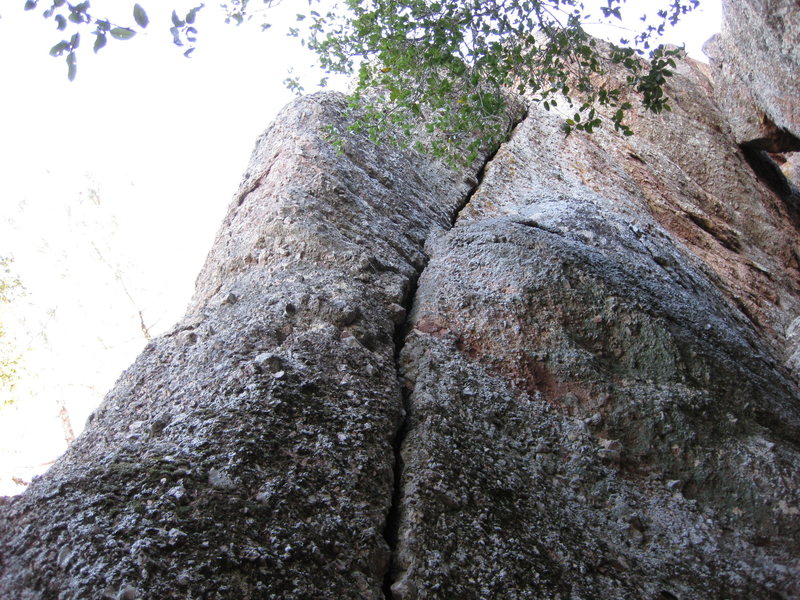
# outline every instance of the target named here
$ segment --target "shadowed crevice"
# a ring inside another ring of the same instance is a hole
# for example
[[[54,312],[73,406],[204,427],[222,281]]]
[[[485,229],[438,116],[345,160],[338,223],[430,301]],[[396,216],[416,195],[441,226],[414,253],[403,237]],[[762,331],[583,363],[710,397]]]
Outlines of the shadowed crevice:
[[[457,208],[452,217],[451,222],[451,227],[455,226],[458,219],[463,211],[470,203],[474,196],[480,188],[485,177],[487,168],[495,158],[500,149],[512,139],[529,114],[529,108],[525,105],[520,106],[520,113],[510,122],[509,127],[507,140],[498,146],[487,157],[479,169],[476,178],[476,183],[466,195],[462,204]]]
[[[795,227],[800,229],[800,191],[787,177],[768,151],[761,149],[761,144],[754,142],[749,142],[741,145],[742,151],[747,162],[761,182],[765,184],[771,191],[781,199]]]
[[[800,151],[800,140],[792,133],[784,128],[779,127],[768,117],[762,115],[761,123],[762,137],[739,144],[747,162],[758,178],[763,183],[782,200],[795,227],[800,228],[800,191],[792,181],[787,177],[773,157],[775,154]]]
[[[747,147],[754,150],[759,150],[771,153],[791,152],[800,151],[800,140],[792,133],[786,129],[777,126],[768,116],[761,114],[761,127],[762,137],[742,143],[742,148]]]

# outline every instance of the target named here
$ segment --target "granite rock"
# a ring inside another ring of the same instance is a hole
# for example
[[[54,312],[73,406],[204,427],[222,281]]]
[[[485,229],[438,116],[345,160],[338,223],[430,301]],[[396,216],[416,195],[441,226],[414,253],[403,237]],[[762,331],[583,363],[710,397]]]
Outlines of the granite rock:
[[[341,154],[325,138],[328,125],[346,131],[345,98],[335,94],[322,94],[298,100],[285,109],[257,143],[250,166],[201,273],[188,314],[170,333],[153,341],[122,376],[68,452],[21,496],[4,500],[0,509],[0,586],[2,598],[100,598],[380,598],[391,552],[383,535],[394,483],[394,438],[404,415],[395,364],[397,310],[408,304],[418,276],[427,259],[423,246],[432,231],[448,228],[475,183],[473,174],[448,170],[417,154],[379,147],[358,136],[345,136]]]
[[[757,141],[765,149],[775,152],[800,150],[800,81],[797,76],[800,65],[800,12],[795,0],[724,0],[722,31],[703,46],[711,60],[717,82],[716,99],[726,112],[738,143]]]
[[[261,138],[200,275],[188,313],[171,332],[153,341],[119,380],[69,451],[21,496],[0,499],[0,588],[3,599],[453,599],[799,598],[800,592],[800,223],[780,177],[763,175],[772,163],[790,184],[797,167],[792,151],[753,126],[766,118],[790,138],[797,134],[795,79],[763,81],[768,63],[776,75],[796,64],[796,3],[746,0],[726,3],[728,14],[713,68],[684,60],[670,84],[671,114],[632,114],[633,138],[610,132],[564,136],[558,116],[531,106],[500,150],[459,171],[348,132],[344,97],[319,94],[292,102]],[[331,128],[343,134],[341,154],[326,139]]]

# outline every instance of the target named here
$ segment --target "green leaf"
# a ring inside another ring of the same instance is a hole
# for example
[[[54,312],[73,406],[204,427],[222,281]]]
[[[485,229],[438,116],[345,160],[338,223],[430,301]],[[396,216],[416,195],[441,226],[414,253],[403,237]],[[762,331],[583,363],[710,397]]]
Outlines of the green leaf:
[[[183,27],[186,23],[178,17],[176,12],[173,10],[171,17],[173,25],[176,27]]]
[[[64,16],[59,14],[60,15],[56,15],[55,19],[57,26],[58,31],[62,31],[66,28],[67,24],[67,20]]]
[[[204,9],[204,4],[201,4],[191,9],[186,15],[185,18],[186,23],[191,24],[195,22],[197,14],[203,7]]]
[[[25,11],[29,11],[35,9],[37,5],[37,0],[28,0],[25,2],[24,9]]]
[[[142,28],[146,28],[149,23],[149,19],[145,11],[141,5],[137,3],[134,6],[133,12],[134,18],[137,24]]]
[[[60,56],[65,51],[70,48],[70,44],[67,40],[62,40],[50,49],[49,54],[54,57]]]
[[[111,36],[119,40],[126,40],[130,39],[136,35],[135,31],[129,28],[123,27],[116,27],[110,30]]]
[[[93,51],[96,53],[107,44],[107,39],[105,33],[95,33],[96,37],[93,47]]]
[[[173,43],[177,46],[183,46],[183,43],[180,38],[180,29],[177,27],[174,27],[170,28],[170,33],[172,33],[173,37]]]
[[[77,70],[76,61],[76,56],[74,52],[70,52],[67,56],[66,60],[68,67],[68,81],[74,81],[76,74]]]

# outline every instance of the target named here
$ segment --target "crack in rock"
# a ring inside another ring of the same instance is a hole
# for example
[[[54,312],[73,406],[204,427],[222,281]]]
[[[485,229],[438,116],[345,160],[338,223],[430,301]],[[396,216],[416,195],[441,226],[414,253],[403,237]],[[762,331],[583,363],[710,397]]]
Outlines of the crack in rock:
[[[405,492],[403,482],[403,463],[401,450],[409,431],[409,401],[410,391],[403,383],[399,361],[410,326],[411,313],[417,294],[418,283],[427,265],[427,256],[425,262],[421,267],[416,276],[410,283],[409,290],[404,302],[405,318],[395,328],[395,364],[402,400],[402,418],[392,443],[394,454],[392,501],[386,518],[383,534],[391,555],[384,578],[383,592],[387,600],[392,600],[395,596],[392,588],[395,583],[394,565],[398,542],[400,523],[400,510]],[[462,204],[454,210],[451,220],[451,229],[456,223],[463,210],[469,206],[470,202],[479,189],[484,179],[488,167],[503,146],[509,142],[528,116],[528,110],[525,106],[523,112],[510,122],[510,131],[507,141],[499,145],[493,152],[489,153],[477,171],[474,185],[465,195]]]

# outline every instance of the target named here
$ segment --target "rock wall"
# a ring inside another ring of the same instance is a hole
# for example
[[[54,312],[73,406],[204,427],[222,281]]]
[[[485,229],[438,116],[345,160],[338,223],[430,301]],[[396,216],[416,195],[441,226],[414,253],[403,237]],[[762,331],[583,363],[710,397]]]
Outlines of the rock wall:
[[[749,598],[798,596],[800,420],[796,380],[782,365],[788,344],[784,332],[798,310],[797,233],[780,202],[754,178],[708,94],[709,82],[700,65],[690,63],[677,75],[670,90],[675,108],[665,119],[640,114],[630,141],[607,134],[563,138],[557,117],[533,110],[487,167],[486,176],[452,230],[428,243],[431,259],[421,278],[401,363],[409,397],[408,433],[402,450],[403,472],[393,590],[396,598]]]
[[[788,202],[753,171],[725,95],[739,93],[705,66],[687,60],[669,86],[674,110],[666,116],[635,115],[633,139],[608,133],[562,135],[559,118],[532,106],[497,153],[457,173],[421,157],[346,134],[342,155],[324,140],[326,127],[347,128],[342,97],[326,94],[301,99],[288,106],[262,138],[200,276],[191,309],[171,333],[154,341],[125,373],[67,454],[21,497],[0,500],[0,588],[3,598],[113,599],[502,598],[800,598],[800,352],[800,239]],[[766,3],[744,2],[727,10],[748,10]]]
[[[370,144],[365,137],[348,136],[341,155],[326,139],[327,125],[346,130],[344,97],[318,94],[290,104],[258,141],[250,165],[197,282],[196,294],[187,316],[168,334],[152,342],[121,378],[68,452],[21,496],[0,501],[0,597],[77,599],[256,598],[380,598],[391,555],[383,532],[394,489],[395,438],[404,414],[395,365],[396,336],[426,257],[423,247],[431,232],[447,228],[477,181],[470,174],[448,171],[424,157]]]
[[[712,59],[718,91],[717,100],[726,112],[738,143],[761,139],[766,143],[769,139],[771,151],[800,150],[800,83],[796,74],[800,68],[800,12],[796,3],[791,0],[723,0],[723,20],[721,33],[707,42],[705,49]]]

